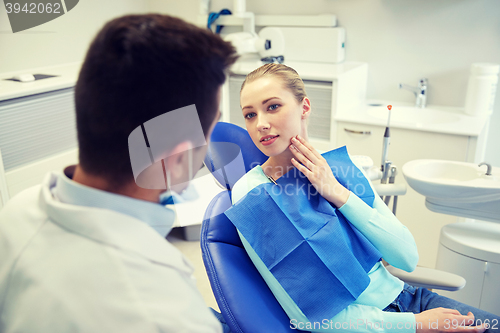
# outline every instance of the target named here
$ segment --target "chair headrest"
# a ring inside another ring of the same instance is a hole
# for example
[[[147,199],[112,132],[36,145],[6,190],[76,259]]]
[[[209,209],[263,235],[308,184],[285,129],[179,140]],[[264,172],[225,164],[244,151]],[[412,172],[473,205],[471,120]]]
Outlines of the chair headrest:
[[[211,136],[211,142],[204,160],[205,164],[220,184],[230,190],[239,179],[247,172],[257,165],[264,163],[269,158],[257,148],[246,130],[236,125],[219,121],[216,125]]]

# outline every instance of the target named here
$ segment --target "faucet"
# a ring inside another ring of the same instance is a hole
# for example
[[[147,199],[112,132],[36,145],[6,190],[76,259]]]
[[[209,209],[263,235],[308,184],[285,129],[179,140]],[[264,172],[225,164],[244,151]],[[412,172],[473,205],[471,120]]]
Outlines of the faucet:
[[[480,167],[484,165],[488,166],[487,167],[487,170],[485,175],[490,176],[492,175],[492,168],[491,164],[484,162],[483,162],[478,165]]]
[[[414,93],[416,97],[416,99],[415,106],[419,108],[425,108],[426,105],[427,87],[428,80],[425,78],[421,78],[423,79],[420,79],[417,87],[410,86],[405,84],[399,84],[399,88],[408,90]]]

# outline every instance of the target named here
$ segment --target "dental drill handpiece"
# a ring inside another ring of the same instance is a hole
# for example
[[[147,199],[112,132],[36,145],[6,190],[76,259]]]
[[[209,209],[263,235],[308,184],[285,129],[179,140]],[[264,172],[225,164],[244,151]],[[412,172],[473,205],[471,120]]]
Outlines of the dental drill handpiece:
[[[383,144],[382,157],[381,166],[381,170],[383,174],[381,181],[381,183],[385,184],[387,182],[389,170],[389,165],[387,165],[388,157],[388,150],[390,142],[390,122],[392,105],[388,105],[389,114],[388,115],[388,120],[384,135]]]

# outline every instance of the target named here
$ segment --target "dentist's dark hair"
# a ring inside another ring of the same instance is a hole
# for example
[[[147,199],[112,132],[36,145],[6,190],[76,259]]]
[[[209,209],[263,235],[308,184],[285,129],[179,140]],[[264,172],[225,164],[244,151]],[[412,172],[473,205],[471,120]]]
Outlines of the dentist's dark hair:
[[[80,166],[87,173],[104,178],[117,187],[125,186],[134,181],[128,150],[128,136],[136,128],[145,122],[166,112],[190,105],[195,103],[205,137],[218,111],[217,93],[224,82],[228,68],[237,58],[234,47],[207,29],[202,29],[177,18],[156,14],[124,16],[108,22],[97,35],[90,46],[79,75],[75,90],[75,97]]]

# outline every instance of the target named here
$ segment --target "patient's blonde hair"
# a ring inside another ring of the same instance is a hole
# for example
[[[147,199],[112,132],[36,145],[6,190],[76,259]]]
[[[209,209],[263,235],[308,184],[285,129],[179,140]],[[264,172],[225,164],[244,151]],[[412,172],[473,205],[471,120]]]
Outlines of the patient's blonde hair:
[[[240,94],[243,89],[247,83],[250,83],[260,78],[267,77],[277,77],[281,79],[285,88],[289,89],[292,92],[299,103],[303,101],[304,97],[307,97],[304,84],[302,80],[296,71],[292,68],[282,64],[271,63],[262,66],[253,71],[247,75],[241,87]]]

